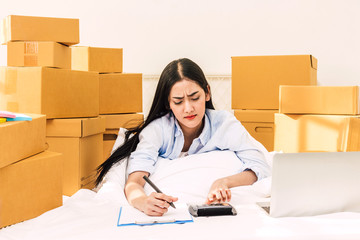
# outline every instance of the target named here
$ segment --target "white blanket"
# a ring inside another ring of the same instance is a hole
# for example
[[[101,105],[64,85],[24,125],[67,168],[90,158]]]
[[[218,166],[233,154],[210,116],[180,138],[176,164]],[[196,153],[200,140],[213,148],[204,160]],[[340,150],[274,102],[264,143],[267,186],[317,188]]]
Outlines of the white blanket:
[[[71,197],[66,199],[63,206],[48,212],[36,218],[0,230],[0,240],[51,239],[82,239],[86,240],[111,239],[179,239],[281,239],[360,239],[360,213],[339,213],[312,217],[290,218],[272,218],[254,203],[261,201],[268,200],[271,178],[264,179],[251,186],[232,188],[232,204],[237,208],[238,216],[227,216],[203,218],[194,218],[194,223],[148,226],[144,227],[136,226],[116,227],[120,206],[128,204],[123,193],[124,177],[124,165],[120,164],[107,175],[105,183],[97,193],[89,190],[81,190]],[[150,178],[167,194],[179,197],[179,201],[191,203],[203,203],[211,184],[217,178],[235,173],[239,167],[240,162],[232,152],[211,152],[173,160],[159,159],[156,171]],[[144,191],[149,192],[154,191],[147,185]]]

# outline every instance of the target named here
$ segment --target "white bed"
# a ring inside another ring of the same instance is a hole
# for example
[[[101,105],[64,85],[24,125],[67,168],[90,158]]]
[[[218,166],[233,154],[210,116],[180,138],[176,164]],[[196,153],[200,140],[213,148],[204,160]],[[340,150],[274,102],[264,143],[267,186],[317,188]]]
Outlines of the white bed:
[[[360,213],[339,213],[309,217],[287,218],[273,218],[268,216],[266,212],[256,205],[256,202],[269,200],[271,178],[264,179],[251,186],[239,187],[232,189],[232,204],[237,208],[238,216],[227,216],[203,218],[195,218],[193,223],[144,226],[135,226],[117,227],[117,223],[120,206],[128,204],[122,190],[124,182],[124,167],[121,163],[108,174],[106,182],[98,192],[87,190],[79,190],[74,196],[64,199],[64,205],[58,208],[45,213],[39,217],[0,230],[0,239],[22,240],[29,239],[84,239],[88,240],[109,239],[158,239],[208,239],[298,239],[360,239]],[[151,177],[163,192],[179,197],[179,201],[189,203],[202,203],[213,180],[219,177],[235,173],[240,162],[232,152],[214,152],[190,156],[170,161],[166,159],[159,159],[156,172]],[[152,191],[150,187],[146,186],[145,191]]]

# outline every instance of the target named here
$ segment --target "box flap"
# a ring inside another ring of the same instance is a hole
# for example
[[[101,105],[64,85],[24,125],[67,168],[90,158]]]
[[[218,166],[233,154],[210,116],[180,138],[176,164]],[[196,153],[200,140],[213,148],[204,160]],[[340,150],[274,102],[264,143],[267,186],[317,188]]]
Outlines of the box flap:
[[[96,118],[88,118],[83,120],[82,123],[82,137],[93,135],[100,133],[103,133],[105,130],[105,118],[101,116],[100,116]]]
[[[0,125],[0,168],[1,168],[25,158],[43,151],[46,149],[45,133],[46,119],[46,115],[35,114],[31,114],[27,113],[25,114],[33,118],[31,121],[14,121],[2,123]]]
[[[317,60],[314,56],[310,55],[310,59],[311,65],[312,68],[317,70]]]
[[[279,90],[279,112],[287,114],[324,114],[347,115],[355,115],[360,114],[359,107],[359,86],[302,86],[280,85]]]
[[[102,117],[97,117],[95,118],[85,118],[63,119],[47,119],[47,137],[83,137],[93,135],[99,133],[105,132],[105,119]]]
[[[140,123],[144,121],[144,115],[142,114],[107,114],[103,115],[99,115],[102,116],[106,119],[106,124],[104,128],[109,129],[130,128],[138,126]]]
[[[79,19],[64,18],[46,17],[27,16],[19,15],[8,15],[4,20],[1,35],[2,35],[1,42],[3,44],[9,41],[49,41],[62,43],[66,45],[73,45],[79,43]]]
[[[234,110],[234,114],[237,119],[241,122],[263,122],[274,123],[274,114],[278,112],[278,110]]]

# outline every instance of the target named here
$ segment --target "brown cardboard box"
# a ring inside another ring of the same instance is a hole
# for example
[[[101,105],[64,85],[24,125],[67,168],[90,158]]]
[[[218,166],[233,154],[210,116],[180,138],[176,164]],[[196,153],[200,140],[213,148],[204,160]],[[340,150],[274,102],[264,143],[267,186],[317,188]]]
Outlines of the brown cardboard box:
[[[10,66],[20,67],[21,66],[36,66],[53,67],[67,69],[71,69],[71,52],[69,47],[55,42],[7,42],[7,65]]]
[[[88,71],[93,71],[101,73],[121,73],[123,69],[123,48],[103,48],[93,47],[79,46],[71,47],[71,69],[75,70]]]
[[[279,109],[279,85],[317,85],[317,59],[310,55],[289,55],[287,56],[260,56],[238,57],[232,57],[232,109]]]
[[[13,112],[24,112],[45,114],[48,119],[55,118],[82,117],[91,117],[99,115],[99,83],[98,74],[93,72],[75,71],[70,70],[41,67],[0,67],[0,109],[7,110]]]
[[[62,43],[66,45],[73,45],[79,43],[79,19],[61,18],[38,17],[10,15],[3,19],[1,23],[1,27],[0,40],[2,44],[12,41],[49,41]]]
[[[96,179],[97,175],[93,174],[95,175],[92,175],[86,178],[81,181],[81,188],[83,189],[87,189],[91,190],[95,188],[96,186]]]
[[[97,118],[57,119],[47,120],[47,137],[46,139],[49,145],[49,150],[63,153],[64,157],[64,170],[63,191],[64,195],[70,196],[85,185],[89,184],[87,178],[96,176],[96,169],[103,161],[103,133],[105,130],[105,119],[102,117],[95,117]]]
[[[111,114],[106,115],[100,115],[105,118],[106,125],[105,126],[106,130],[111,129],[115,129],[119,130],[121,128],[132,128],[137,126],[144,121],[144,115],[142,114]]]
[[[129,113],[133,113],[142,112],[142,74],[126,73],[118,73],[116,74],[99,74],[99,83],[100,93],[99,98],[100,110],[100,114],[108,114]]]
[[[349,118],[349,127],[344,131],[343,138],[343,146],[347,146],[346,152],[347,151],[360,151],[360,118]]]
[[[242,124],[250,134],[252,136],[258,141],[263,144],[265,148],[269,151],[273,151],[274,147],[274,115],[278,110],[234,110],[234,115]]]
[[[112,134],[111,134],[108,133],[103,135],[103,161],[105,161],[111,154],[112,149],[114,145],[118,135],[114,133]]]
[[[280,86],[280,112],[287,114],[331,114],[356,115],[360,114],[359,93],[359,86]]]
[[[61,154],[47,151],[41,153],[12,164],[0,169],[0,228],[6,226],[36,217],[47,211],[62,205],[62,162],[63,158]]]
[[[104,161],[109,157],[114,144],[118,134],[120,128],[132,128],[137,126],[142,122],[144,121],[144,117],[143,114],[116,114],[114,115],[102,115],[100,116],[105,117],[106,125],[105,124],[106,128],[103,138],[104,154]]]
[[[338,152],[349,151],[352,143],[348,141],[344,139],[352,139],[349,137],[356,129],[351,128],[350,122],[352,118],[360,119],[359,115],[348,116],[346,115],[288,115],[277,113],[275,115],[275,135],[274,150],[292,153],[293,152],[319,152],[323,151],[330,152]]]
[[[19,121],[0,123],[0,169],[8,165],[35,154],[38,154],[46,149],[45,135],[46,137],[46,118],[44,115],[32,114],[26,114],[32,117],[32,121]]]

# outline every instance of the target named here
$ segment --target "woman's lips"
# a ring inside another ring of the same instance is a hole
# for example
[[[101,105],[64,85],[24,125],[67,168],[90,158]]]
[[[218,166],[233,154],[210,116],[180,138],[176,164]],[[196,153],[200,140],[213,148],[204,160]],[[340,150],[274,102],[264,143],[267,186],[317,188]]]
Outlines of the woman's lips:
[[[197,116],[195,115],[189,115],[191,116],[187,116],[184,118],[191,120],[195,118]]]

